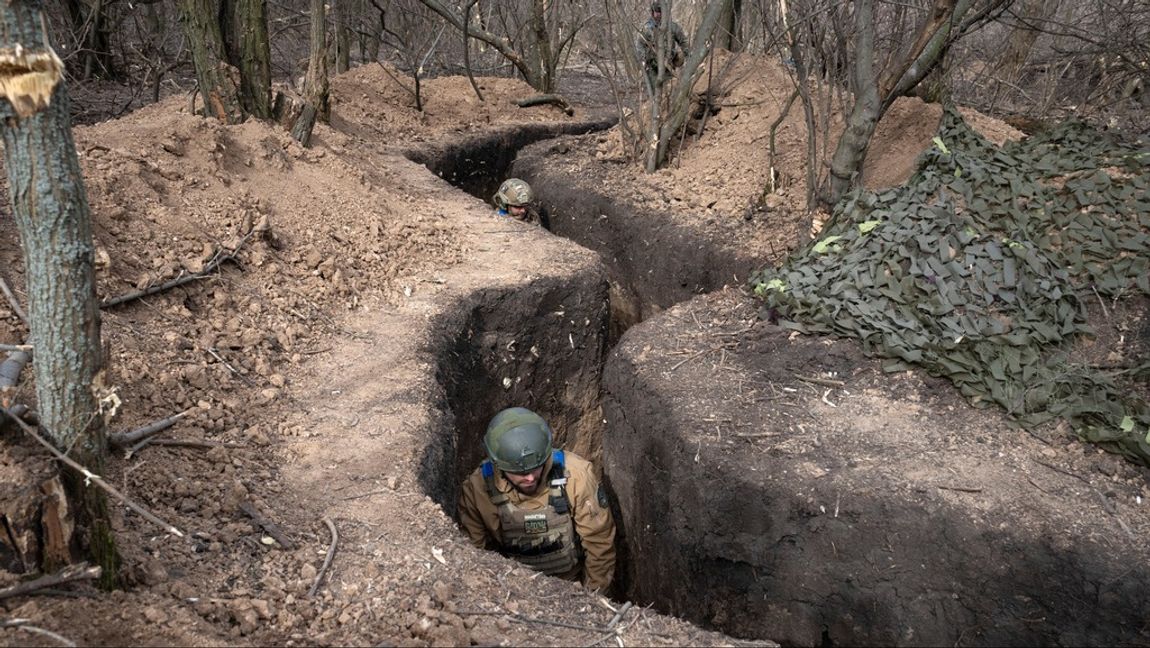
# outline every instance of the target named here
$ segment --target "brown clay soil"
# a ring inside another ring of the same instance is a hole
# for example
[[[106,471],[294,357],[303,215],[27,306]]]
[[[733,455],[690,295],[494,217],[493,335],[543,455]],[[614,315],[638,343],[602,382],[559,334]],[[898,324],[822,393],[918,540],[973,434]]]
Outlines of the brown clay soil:
[[[597,255],[539,229],[495,219],[489,205],[460,191],[398,153],[478,137],[494,129],[589,120],[587,105],[570,117],[553,107],[517,108],[513,101],[533,93],[525,84],[509,79],[479,79],[486,100],[480,102],[464,77],[425,81],[425,111],[378,66],[365,66],[334,79],[332,123],[317,126],[311,148],[301,148],[279,127],[254,121],[231,127],[188,113],[184,99],[170,99],[118,119],[74,129],[96,230],[99,296],[107,298],[200,270],[219,250],[234,250],[235,261],[210,278],[103,311],[109,383],[121,401],[112,430],[128,430],[187,409],[191,414],[160,438],[204,443],[211,448],[154,444],[110,459],[105,479],[188,534],[178,539],[117,505],[114,516],[127,587],[107,594],[84,588],[1,601],[5,617],[26,619],[82,644],[481,645],[739,645],[743,642],[646,609],[631,611],[613,631],[606,628],[620,605],[470,547],[443,506],[454,499],[439,492],[469,468],[478,451],[428,431],[452,426],[436,343],[468,296],[502,290],[513,296],[526,279],[601,273]],[[736,222],[745,248],[771,262],[797,246],[806,140],[797,114],[784,121],[777,144],[785,188],[769,198],[770,217],[745,218],[765,179],[764,136],[790,90],[784,73],[769,69],[736,85],[699,140],[667,169],[648,176],[620,158],[621,139],[612,131],[592,138],[604,176],[629,203],[662,209],[668,219],[701,221],[700,237]],[[909,98],[895,105],[871,148],[867,181],[881,186],[901,182],[936,130],[939,110]],[[861,432],[892,418],[915,418],[933,403],[896,397],[904,384],[872,378],[859,394],[886,393],[881,408],[850,408]],[[0,476],[40,472],[48,458],[10,428],[3,431]],[[0,267],[23,297],[23,260],[12,220],[0,235]],[[1150,498],[1143,473],[1107,462],[1100,470],[1126,494]],[[28,331],[7,303],[0,303],[0,343],[23,343]],[[282,548],[240,508],[249,503],[284,530],[294,545]],[[430,487],[427,472],[447,446],[467,459]],[[709,326],[678,310],[671,330],[658,332],[664,342]],[[695,383],[686,400],[727,395],[731,383]],[[731,310],[758,337],[746,298],[733,289]],[[6,644],[53,643],[26,630],[4,629]],[[992,140],[1017,136],[1010,128],[982,117],[976,123]],[[1124,505],[1135,534],[1150,529],[1150,513]],[[324,578],[317,582],[332,540],[327,522],[338,528],[339,544]],[[32,403],[35,391],[26,383],[16,400]],[[598,408],[597,396],[582,384],[587,408]],[[564,318],[561,297],[545,317]],[[980,443],[951,434],[947,443]],[[20,578],[3,572],[0,587]]]

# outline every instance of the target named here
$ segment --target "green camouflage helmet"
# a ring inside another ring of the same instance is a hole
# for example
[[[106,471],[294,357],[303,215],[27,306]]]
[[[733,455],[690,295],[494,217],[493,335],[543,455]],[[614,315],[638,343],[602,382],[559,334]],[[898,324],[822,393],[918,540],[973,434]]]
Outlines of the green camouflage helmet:
[[[517,178],[510,178],[503,182],[493,199],[497,206],[502,209],[506,209],[509,206],[527,206],[533,201],[533,193],[531,188],[527,182]]]
[[[504,472],[519,473],[527,473],[546,463],[552,452],[552,432],[545,420],[537,414],[525,408],[513,407],[501,411],[491,420],[484,438],[485,446],[489,457],[495,466]]]

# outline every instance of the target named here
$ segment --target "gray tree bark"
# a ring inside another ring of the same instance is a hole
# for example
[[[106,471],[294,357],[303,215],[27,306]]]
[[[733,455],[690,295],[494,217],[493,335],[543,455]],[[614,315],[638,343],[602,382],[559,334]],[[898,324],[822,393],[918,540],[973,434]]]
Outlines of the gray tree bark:
[[[180,0],[181,17],[192,54],[198,82],[206,113],[230,124],[240,123],[249,115],[264,119],[271,117],[270,70],[270,49],[267,28],[266,2],[262,0]]]
[[[12,210],[23,242],[35,382],[40,424],[55,445],[97,474],[101,472],[105,447],[104,424],[95,391],[102,387],[100,320],[94,281],[94,248],[88,203],[71,131],[68,99],[60,61],[46,39],[41,0],[10,0],[0,7],[0,74],[7,82],[23,76],[29,82],[8,84],[7,101],[0,99],[0,120]],[[118,559],[105,501],[99,488],[85,487],[83,477],[69,471],[65,475],[66,489],[76,511],[77,523],[88,531],[86,547],[112,584],[118,573]]]

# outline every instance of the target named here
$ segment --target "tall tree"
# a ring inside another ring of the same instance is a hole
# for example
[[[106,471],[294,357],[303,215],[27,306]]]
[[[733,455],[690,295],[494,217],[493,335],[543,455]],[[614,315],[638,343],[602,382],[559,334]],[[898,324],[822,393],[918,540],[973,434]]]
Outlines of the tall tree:
[[[94,283],[94,247],[87,199],[72,134],[62,64],[48,42],[40,0],[10,0],[0,5],[0,58],[5,102],[0,100],[0,120],[12,210],[23,242],[39,421],[54,445],[99,475],[105,450],[104,425],[95,391],[101,387],[102,367],[99,312]],[[85,484],[85,477],[68,471],[64,480],[81,528],[87,528],[87,548],[108,579],[116,578],[118,559],[105,501],[100,490]]]
[[[192,52],[199,88],[208,114],[228,123],[240,123],[249,115],[263,119],[271,117],[270,70],[270,48],[267,27],[266,0],[180,0],[181,17]]]

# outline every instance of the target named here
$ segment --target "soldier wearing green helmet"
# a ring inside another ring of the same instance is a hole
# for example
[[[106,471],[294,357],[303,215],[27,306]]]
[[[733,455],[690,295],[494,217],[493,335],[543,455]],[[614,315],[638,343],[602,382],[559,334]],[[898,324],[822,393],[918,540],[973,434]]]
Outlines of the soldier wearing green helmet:
[[[489,423],[484,439],[488,458],[464,481],[459,506],[460,519],[471,540],[477,547],[497,550],[543,573],[581,582],[590,589],[605,592],[612,583],[615,565],[615,526],[605,493],[588,461],[572,453],[553,448],[553,431],[543,418],[527,408],[513,407],[499,412]]]
[[[492,199],[497,208],[496,215],[504,217],[511,217],[524,222],[540,224],[546,229],[549,225],[545,214],[534,206],[534,192],[527,182],[519,178],[509,178],[502,183]]]

